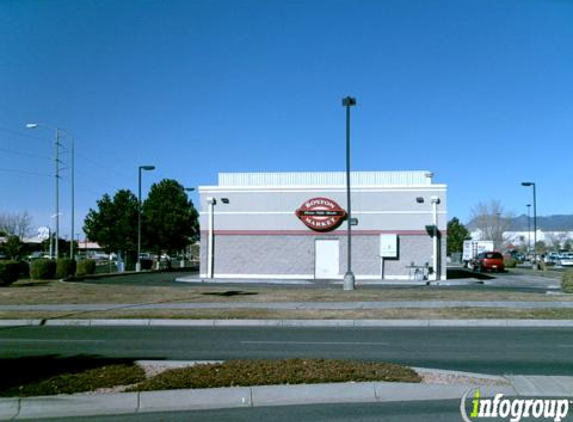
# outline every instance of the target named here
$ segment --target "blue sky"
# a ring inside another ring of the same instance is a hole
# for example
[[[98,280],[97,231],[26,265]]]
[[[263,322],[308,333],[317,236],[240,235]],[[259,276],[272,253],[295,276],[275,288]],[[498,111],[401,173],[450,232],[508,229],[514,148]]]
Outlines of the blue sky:
[[[144,177],[144,191],[162,178],[173,178],[188,187],[216,183],[217,172],[344,170],[345,113],[340,100],[348,94],[357,97],[358,105],[352,110],[353,170],[433,170],[436,182],[449,185],[449,214],[467,222],[476,203],[499,199],[507,211],[522,214],[531,200],[531,190],[520,186],[522,180],[536,181],[538,189],[538,215],[573,213],[573,197],[570,186],[573,140],[573,2],[544,0],[329,0],[325,1],[273,0],[0,0],[0,212],[30,212],[36,226],[47,224],[54,211],[53,132],[44,129],[26,130],[25,124],[32,121],[60,127],[73,134],[76,141],[76,228],[81,228],[85,214],[102,195],[124,187],[137,192],[137,166],[151,163],[158,168]],[[69,227],[69,170],[62,171],[62,232]],[[67,151],[63,153],[64,168],[70,163]]]

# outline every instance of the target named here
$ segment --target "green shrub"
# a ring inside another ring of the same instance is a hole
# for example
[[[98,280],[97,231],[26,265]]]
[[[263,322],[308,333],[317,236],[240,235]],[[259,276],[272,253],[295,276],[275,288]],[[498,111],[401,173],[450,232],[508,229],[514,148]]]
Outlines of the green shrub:
[[[38,280],[45,279],[53,279],[55,275],[56,271],[56,262],[50,259],[39,259],[32,262],[31,267],[30,274],[32,279]]]
[[[140,260],[141,264],[141,269],[144,270],[151,270],[153,265],[153,261],[150,259],[142,259]]]
[[[30,277],[30,264],[26,261],[22,261],[24,260],[18,262],[19,268],[19,278],[21,279],[25,279]]]
[[[561,285],[563,292],[568,293],[573,293],[573,270],[567,270],[563,275]]]
[[[41,380],[10,387],[0,391],[0,396],[5,397],[18,397],[70,394],[82,392],[91,391],[102,388],[109,388],[122,385],[134,384],[145,380],[145,373],[143,369],[137,365],[117,364],[87,370],[77,373],[64,373]]]
[[[211,388],[245,386],[281,384],[302,384],[344,382],[356,382],[375,381],[420,383],[421,379],[415,371],[410,368],[396,364],[380,362],[370,362],[335,360],[295,358],[275,361],[267,360],[234,360],[213,364],[198,365],[181,369],[168,370],[127,390],[130,391],[144,391],[197,388]]]
[[[66,258],[61,258],[57,260],[56,267],[56,278],[59,279],[67,278],[75,275],[76,271],[76,261],[72,259]]]
[[[0,286],[7,286],[18,280],[20,271],[20,267],[18,262],[12,261],[2,261],[0,264]]]
[[[512,258],[505,258],[504,260],[504,264],[506,268],[515,268],[517,265],[517,260]]]
[[[76,275],[80,276],[91,275],[95,274],[96,264],[95,260],[88,259],[84,259],[77,262],[77,264]]]

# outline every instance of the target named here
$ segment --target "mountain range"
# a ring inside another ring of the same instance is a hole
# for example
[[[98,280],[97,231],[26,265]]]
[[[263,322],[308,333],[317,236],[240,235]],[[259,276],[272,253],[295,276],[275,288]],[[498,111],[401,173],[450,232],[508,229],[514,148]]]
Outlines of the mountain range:
[[[573,231],[573,215],[552,215],[550,216],[537,216],[537,226],[538,230],[547,231]],[[524,214],[521,215],[513,218],[503,218],[503,219],[508,231],[528,231],[528,216]],[[475,219],[473,219],[465,226],[470,230],[476,229]],[[533,217],[531,217],[531,230],[533,230]]]

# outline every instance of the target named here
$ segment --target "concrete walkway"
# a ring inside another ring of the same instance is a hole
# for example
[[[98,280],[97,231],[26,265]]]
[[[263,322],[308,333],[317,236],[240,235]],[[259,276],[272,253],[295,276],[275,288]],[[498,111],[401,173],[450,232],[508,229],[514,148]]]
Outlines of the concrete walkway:
[[[573,377],[511,376],[505,378],[485,375],[446,371],[450,374],[468,378],[471,382],[452,384],[423,384],[374,382],[298,385],[283,385],[162,391],[106,394],[83,394],[20,398],[0,398],[0,420],[21,420],[37,418],[51,418],[75,416],[88,416],[198,410],[208,409],[296,405],[330,403],[355,403],[461,399],[464,394],[478,387],[482,397],[492,397],[500,393],[508,397],[573,397]]]
[[[369,319],[331,319],[192,319],[83,319],[56,318],[52,319],[0,319],[0,328],[8,327],[47,326],[55,327],[59,326],[108,327],[120,327],[124,326],[135,327],[292,327],[364,328],[369,327],[410,327],[415,328],[424,327],[459,328],[549,328],[573,328],[573,320],[499,319],[394,319],[379,320]]]
[[[193,310],[216,309],[297,310],[367,310],[390,309],[402,309],[406,308],[415,309],[470,308],[534,309],[573,309],[573,301],[561,302],[541,302],[537,301],[521,302],[497,301],[385,301],[381,302],[211,302],[189,303],[136,303],[114,304],[56,304],[16,305],[0,305],[0,311],[100,311],[129,309],[134,310],[167,309],[173,310],[180,309]]]

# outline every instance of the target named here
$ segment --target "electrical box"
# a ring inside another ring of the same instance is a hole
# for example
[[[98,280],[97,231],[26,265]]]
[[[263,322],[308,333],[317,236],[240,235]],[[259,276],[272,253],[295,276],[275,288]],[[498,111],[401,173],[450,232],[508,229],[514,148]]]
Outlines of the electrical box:
[[[380,257],[385,258],[398,258],[398,238],[396,234],[380,234]]]

